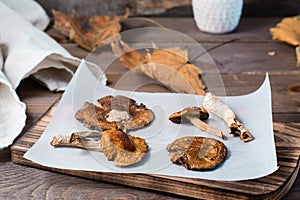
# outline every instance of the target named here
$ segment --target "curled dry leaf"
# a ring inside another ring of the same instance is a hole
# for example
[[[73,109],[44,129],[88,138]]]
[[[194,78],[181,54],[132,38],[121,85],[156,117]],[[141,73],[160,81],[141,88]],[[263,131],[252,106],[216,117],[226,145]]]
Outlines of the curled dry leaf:
[[[284,18],[281,22],[276,25],[276,27],[270,29],[270,31],[272,35],[272,39],[282,41],[294,46],[299,46],[296,48],[297,62],[298,67],[300,64],[300,52],[299,48],[300,42],[300,15],[297,16]]]
[[[78,18],[74,15],[68,15],[64,13],[57,11],[52,10],[54,17],[54,28],[55,28],[68,37],[80,46],[90,51],[107,39],[119,33],[121,29],[120,20],[127,18],[129,14],[129,10],[127,8],[125,15],[121,16],[110,16],[106,15],[100,16],[93,16],[89,18]]]
[[[141,72],[176,91],[176,92],[185,93],[204,95],[205,93],[205,87],[201,80],[201,76],[202,72],[199,68],[189,62],[187,58],[187,50],[181,50],[177,47],[169,49],[162,49],[154,48],[152,51],[148,50],[144,53],[134,50],[122,40],[116,39],[111,43],[113,51],[117,55],[124,66],[130,70],[136,72]]]

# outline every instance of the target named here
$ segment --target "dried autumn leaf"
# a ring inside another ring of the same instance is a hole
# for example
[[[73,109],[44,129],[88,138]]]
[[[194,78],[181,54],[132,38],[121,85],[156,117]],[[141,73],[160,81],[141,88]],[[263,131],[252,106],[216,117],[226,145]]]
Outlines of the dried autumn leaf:
[[[64,13],[57,11],[52,10],[55,22],[54,27],[62,33],[67,36],[76,43],[80,46],[90,51],[107,39],[119,33],[121,29],[120,20],[127,18],[129,14],[128,8],[124,16],[105,16],[107,15],[99,16],[93,16],[89,18],[78,18],[74,15],[68,15]]]
[[[202,83],[200,78],[202,71],[194,65],[189,62],[187,57],[188,57],[186,50],[182,50],[177,47],[172,48],[168,49],[160,49],[154,48],[152,52],[148,50],[143,54],[133,49],[124,42],[120,40],[116,40],[111,43],[113,51],[117,55],[124,66],[130,70],[137,72],[142,72],[148,76],[158,81],[171,88],[176,92],[205,95],[205,90],[204,92],[205,87]]]
[[[300,44],[300,15],[297,16],[284,18],[281,22],[276,25],[276,27],[270,29],[271,35],[272,33],[272,38],[273,40],[277,40],[285,42],[294,46],[299,46]],[[297,49],[296,47],[297,62],[299,67],[300,63],[300,57],[299,48]]]
[[[157,80],[166,85],[170,87],[177,92],[205,95],[205,86],[203,85],[199,76],[202,74],[202,71],[179,54],[174,53],[174,52],[162,49],[153,49],[153,52],[148,51],[145,55],[145,64],[140,66],[140,70],[150,77]]]
[[[143,64],[143,55],[139,52],[133,49],[124,42],[118,38],[114,39],[111,44],[113,52],[118,56],[119,56],[119,59],[124,66],[128,69],[130,70],[134,68]]]

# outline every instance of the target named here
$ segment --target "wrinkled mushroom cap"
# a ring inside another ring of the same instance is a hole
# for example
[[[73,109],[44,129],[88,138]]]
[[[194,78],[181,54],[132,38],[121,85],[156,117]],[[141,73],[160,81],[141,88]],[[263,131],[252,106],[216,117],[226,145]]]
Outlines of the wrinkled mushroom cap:
[[[143,104],[138,105],[133,99],[128,98],[124,96],[106,96],[98,100],[99,106],[93,104],[88,102],[85,102],[82,108],[79,109],[75,115],[75,118],[81,122],[85,126],[92,129],[100,130],[100,131],[112,129],[120,129],[124,131],[128,130],[135,129],[145,126],[149,124],[153,121],[154,117],[154,113]]]
[[[204,120],[208,119],[209,115],[207,111],[202,107],[189,107],[177,112],[176,112],[172,114],[169,116],[169,120],[170,120],[175,123],[186,123],[190,121],[186,118],[188,116],[198,118],[203,121]]]
[[[101,140],[102,150],[104,154],[107,158],[109,160],[114,160],[114,165],[122,167],[132,165],[141,161],[148,150],[148,146],[145,141],[144,139],[138,137],[130,136],[123,132],[118,130],[107,130],[102,133],[102,134]]]
[[[173,163],[181,165],[190,170],[208,170],[213,169],[224,161],[227,155],[227,150],[225,145],[221,142],[212,138],[198,137],[186,136],[188,137],[183,137],[178,139],[171,143],[167,146],[167,150],[169,153],[170,158]]]

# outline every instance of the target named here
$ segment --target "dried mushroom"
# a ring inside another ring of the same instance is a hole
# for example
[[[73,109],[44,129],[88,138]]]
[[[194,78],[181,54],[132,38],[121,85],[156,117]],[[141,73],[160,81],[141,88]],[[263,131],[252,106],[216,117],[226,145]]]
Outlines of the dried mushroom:
[[[209,138],[188,136],[184,137],[178,139],[171,143],[167,146],[167,150],[169,153],[170,158],[173,163],[180,165],[190,170],[209,170],[213,169],[223,162],[227,155],[227,149],[225,145],[221,142],[217,140]]]
[[[206,132],[217,136],[223,139],[224,139],[224,137],[221,131],[217,129],[210,126],[204,122],[202,121],[208,119],[209,115],[209,113],[202,107],[189,107],[182,110],[183,111],[176,112],[172,114],[169,116],[169,120],[170,120],[175,123],[188,123],[188,122],[192,124],[201,130]]]
[[[121,131],[117,130],[107,130],[102,133],[101,141],[103,153],[104,153],[108,160],[114,160],[114,165],[122,167],[132,165],[141,161],[147,152],[148,151],[148,147],[144,139],[137,137],[131,136]]]
[[[122,131],[113,129],[115,130],[109,130],[102,132],[91,132],[89,131],[75,132],[70,135],[61,135],[53,137],[53,139],[50,144],[55,147],[71,147],[80,148],[93,151],[103,152],[108,160],[114,160],[114,165],[122,167],[132,165],[141,161],[148,150],[148,146],[144,139],[128,135]]]
[[[231,134],[238,135],[242,141],[247,142],[248,142],[254,139],[251,133],[245,128],[241,122],[237,120],[235,113],[222,101],[214,95],[213,94],[208,92],[208,94],[207,92],[202,100],[202,105],[207,111],[215,114],[224,120],[228,126]]]
[[[117,95],[119,96],[106,96],[98,100],[99,105],[95,105],[91,103],[87,102],[84,103],[83,107],[79,109],[75,115],[75,118],[88,128],[94,129],[102,131],[112,129],[119,129],[125,132],[129,130],[140,128],[147,125],[151,123],[154,118],[154,113],[143,104],[138,105],[134,100],[123,96]]]
[[[174,113],[169,116],[169,120],[170,120],[175,123],[184,123],[189,122],[189,119],[187,119],[187,116],[193,117],[197,118],[201,120],[207,120],[209,117],[209,115],[207,111],[202,107],[189,107]]]

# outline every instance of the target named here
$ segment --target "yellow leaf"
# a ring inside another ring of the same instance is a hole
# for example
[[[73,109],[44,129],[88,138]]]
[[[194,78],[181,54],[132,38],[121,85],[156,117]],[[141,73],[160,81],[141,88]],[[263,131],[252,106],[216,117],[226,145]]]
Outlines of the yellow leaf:
[[[284,42],[285,42],[294,46],[298,46],[296,49],[297,62],[297,66],[300,66],[300,52],[299,48],[300,42],[300,15],[297,16],[284,18],[281,22],[277,24],[275,28],[271,28],[270,31],[272,35],[272,39],[274,40],[278,40]]]
[[[298,46],[300,43],[300,15],[294,17],[290,17],[284,18],[280,23],[279,22],[275,28],[271,28],[270,30],[272,35],[272,39],[281,41],[286,42],[294,46]]]

